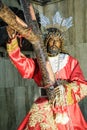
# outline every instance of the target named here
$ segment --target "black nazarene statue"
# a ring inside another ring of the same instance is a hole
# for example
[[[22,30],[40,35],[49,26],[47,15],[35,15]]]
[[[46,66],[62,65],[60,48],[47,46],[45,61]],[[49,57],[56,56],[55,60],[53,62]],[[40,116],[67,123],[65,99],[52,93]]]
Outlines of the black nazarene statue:
[[[8,24],[7,31],[9,35],[9,40],[7,44],[7,50],[9,57],[14,65],[15,65],[22,77],[30,79],[33,78],[38,85],[39,86],[40,86],[42,91],[46,91],[45,95],[38,98],[34,103],[31,108],[31,109],[27,115],[17,129],[18,130],[86,130],[87,128],[87,122],[85,121],[83,116],[79,108],[78,103],[80,101],[87,95],[87,83],[84,78],[82,71],[77,60],[65,52],[63,48],[64,36],[64,32],[68,30],[72,25],[72,18],[70,17],[66,19],[62,18],[59,12],[57,12],[53,18],[53,24],[49,25],[50,22],[48,18],[42,15],[41,16],[41,23],[46,29],[45,40],[43,39],[42,34],[38,29],[37,23],[35,18],[34,11],[31,5],[29,6],[31,23],[34,20],[33,24],[37,26],[36,28],[32,28],[32,29],[18,17],[6,6],[1,3],[0,8],[0,17]],[[21,34],[24,37],[32,43],[34,50],[36,54],[36,58],[34,59],[25,57],[20,51],[20,49],[18,45],[17,37],[17,33]],[[37,28],[37,33],[35,32],[36,30]]]

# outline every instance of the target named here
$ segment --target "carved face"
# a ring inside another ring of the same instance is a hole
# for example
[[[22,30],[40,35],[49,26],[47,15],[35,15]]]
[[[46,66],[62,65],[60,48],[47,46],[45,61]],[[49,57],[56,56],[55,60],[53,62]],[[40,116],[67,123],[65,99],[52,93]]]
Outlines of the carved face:
[[[50,38],[47,44],[47,51],[49,56],[54,56],[58,54],[60,52],[61,48],[61,41],[58,36],[53,36],[55,37]]]

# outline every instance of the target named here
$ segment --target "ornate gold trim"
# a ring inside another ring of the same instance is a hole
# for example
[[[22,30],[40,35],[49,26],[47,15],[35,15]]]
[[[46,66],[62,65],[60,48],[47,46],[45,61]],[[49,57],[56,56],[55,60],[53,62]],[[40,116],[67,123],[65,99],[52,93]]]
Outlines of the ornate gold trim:
[[[17,38],[15,38],[11,40],[11,43],[7,43],[7,52],[9,53],[14,51],[14,49],[15,51],[17,47],[18,49],[18,43]]]

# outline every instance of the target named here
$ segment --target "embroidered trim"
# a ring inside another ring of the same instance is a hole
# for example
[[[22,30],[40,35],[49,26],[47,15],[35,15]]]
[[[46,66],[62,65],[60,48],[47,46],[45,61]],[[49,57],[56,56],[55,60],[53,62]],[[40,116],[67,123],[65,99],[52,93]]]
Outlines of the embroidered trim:
[[[66,90],[67,88],[66,92],[67,91],[66,95],[66,99],[67,105],[69,105],[74,104],[74,100],[72,96],[72,88],[70,84],[68,84]]]
[[[51,107],[49,103],[50,102],[47,102],[43,101],[45,102],[41,105],[40,103],[40,106],[38,102],[38,104],[34,103],[29,113],[30,114],[29,123],[28,121],[28,126],[27,125],[25,129],[26,130],[27,127],[29,126],[30,127],[34,127],[34,129],[37,124],[38,124],[41,130],[48,130],[48,129],[52,130],[50,129],[55,130],[57,129],[57,127],[55,123],[53,113],[51,109]]]
[[[66,97],[67,105],[70,105],[76,102],[78,102],[83,98],[86,96],[87,96],[87,85],[83,84],[78,85],[76,82],[72,82],[74,83],[70,83],[66,85],[66,90],[67,88],[66,92],[67,91]]]
[[[18,42],[16,38],[14,40],[13,38],[10,44],[8,42],[7,47],[8,54],[9,53],[13,51],[17,48],[18,48]]]
[[[87,96],[87,85],[83,84],[80,84],[81,94],[82,99],[84,96]]]

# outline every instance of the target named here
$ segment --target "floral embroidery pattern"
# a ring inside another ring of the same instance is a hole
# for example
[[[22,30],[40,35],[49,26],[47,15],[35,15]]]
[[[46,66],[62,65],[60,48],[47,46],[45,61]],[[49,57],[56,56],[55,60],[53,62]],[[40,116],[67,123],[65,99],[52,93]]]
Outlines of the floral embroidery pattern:
[[[46,102],[41,106],[38,104],[34,103],[30,111],[30,116],[28,124],[30,127],[35,127],[39,122],[40,130],[56,130],[57,128],[57,126],[56,126],[54,118],[53,113],[51,109],[51,107],[49,103],[50,102]],[[27,130],[26,128],[25,130]]]
[[[36,130],[34,129],[43,130],[58,130],[58,124],[65,125],[70,121],[70,116],[69,118],[67,109],[68,105],[71,105],[75,103],[80,101],[83,97],[87,95],[87,89],[86,85],[81,84],[79,85],[78,86],[76,82],[71,83],[67,84],[66,84],[64,88],[65,88],[64,92],[65,93],[60,96],[62,97],[57,99],[59,99],[57,104],[55,108],[52,107],[47,98],[45,98],[43,99],[42,97],[35,102],[32,107],[29,113],[29,119],[26,127],[25,130],[33,130],[31,129]],[[59,101],[60,99],[60,103]]]

